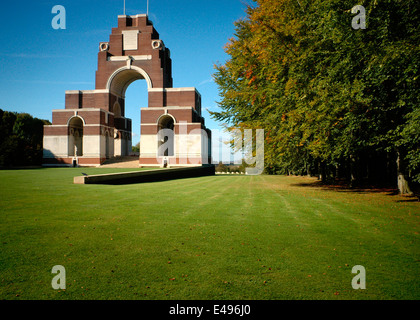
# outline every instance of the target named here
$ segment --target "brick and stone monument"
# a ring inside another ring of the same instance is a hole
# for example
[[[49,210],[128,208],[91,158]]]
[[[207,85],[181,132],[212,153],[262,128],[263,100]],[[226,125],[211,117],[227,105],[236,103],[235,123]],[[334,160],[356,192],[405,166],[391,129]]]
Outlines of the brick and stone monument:
[[[118,28],[113,28],[108,42],[100,42],[99,47],[95,90],[83,91],[65,91],[65,109],[52,111],[52,125],[44,126],[44,165],[67,166],[77,165],[86,166],[100,166],[106,159],[129,155],[131,151],[132,124],[125,114],[125,93],[128,86],[136,80],[143,79],[147,82],[148,92],[148,108],[141,108],[141,130],[139,166],[195,166],[211,163],[211,131],[206,128],[201,112],[201,96],[195,88],[173,88],[170,51],[165,46],[147,15],[141,14],[133,16],[118,16]]]

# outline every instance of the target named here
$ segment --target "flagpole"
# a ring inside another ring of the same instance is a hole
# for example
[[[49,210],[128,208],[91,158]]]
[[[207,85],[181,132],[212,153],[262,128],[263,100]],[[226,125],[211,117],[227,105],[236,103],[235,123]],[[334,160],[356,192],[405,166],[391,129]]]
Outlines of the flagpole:
[[[126,12],[125,0],[124,1],[124,14],[125,16]]]

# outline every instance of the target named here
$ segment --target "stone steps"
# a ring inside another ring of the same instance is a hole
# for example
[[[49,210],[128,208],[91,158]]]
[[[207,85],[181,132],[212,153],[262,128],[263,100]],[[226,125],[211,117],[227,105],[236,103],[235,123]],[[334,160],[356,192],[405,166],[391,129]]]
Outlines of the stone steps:
[[[108,168],[138,168],[139,166],[139,158],[135,156],[126,156],[124,157],[118,157],[111,159],[106,160],[101,166],[101,167]]]

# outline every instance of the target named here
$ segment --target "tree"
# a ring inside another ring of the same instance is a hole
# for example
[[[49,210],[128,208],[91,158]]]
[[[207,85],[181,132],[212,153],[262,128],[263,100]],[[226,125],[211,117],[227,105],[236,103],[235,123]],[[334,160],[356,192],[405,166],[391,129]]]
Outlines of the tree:
[[[353,1],[343,0],[257,0],[255,7],[247,7],[247,18],[236,22],[236,33],[225,48],[230,58],[224,65],[217,65],[214,77],[219,88],[221,99],[218,103],[222,111],[211,113],[214,119],[228,123],[230,129],[241,128],[264,128],[266,134],[265,159],[266,173],[313,174],[317,170],[324,182],[330,179],[345,178],[353,185],[361,184],[364,180],[379,181],[384,175],[399,171],[398,177],[405,179],[408,168],[412,177],[419,177],[418,148],[415,137],[419,90],[418,70],[419,60],[419,10],[415,0],[400,1],[388,0],[363,1],[367,15],[367,29],[354,30],[351,25]],[[395,170],[397,159],[400,166]],[[392,165],[390,159],[395,159]]]
[[[140,142],[139,142],[134,146],[132,146],[132,152],[136,153],[140,152]]]
[[[216,167],[216,169],[215,167],[216,172],[227,172],[228,170],[227,166],[220,161]]]
[[[0,122],[0,166],[33,165],[40,165],[42,162],[42,156],[43,126],[50,123],[49,121],[37,119],[26,113],[19,113],[4,111],[0,109],[0,113],[1,117]]]

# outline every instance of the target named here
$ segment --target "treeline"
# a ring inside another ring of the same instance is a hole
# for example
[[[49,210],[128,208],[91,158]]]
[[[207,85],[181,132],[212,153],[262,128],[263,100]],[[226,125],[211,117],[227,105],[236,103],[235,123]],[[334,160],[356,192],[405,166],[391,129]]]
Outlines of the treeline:
[[[24,166],[41,165],[43,149],[42,145],[43,141],[43,128],[44,124],[52,124],[47,120],[41,120],[33,117],[26,113],[20,113],[4,111],[0,108],[0,167]]]
[[[240,165],[227,165],[220,161],[215,167],[215,171],[218,173],[245,173],[246,171],[247,165],[244,160]]]
[[[236,33],[226,46],[225,51],[230,57],[224,65],[216,65],[214,77],[220,92],[220,112],[213,112],[212,117],[227,124],[228,129],[242,128],[265,129],[265,171],[272,174],[300,174],[319,175],[324,182],[343,180],[354,186],[365,184],[391,184],[399,187],[401,193],[410,193],[409,183],[420,183],[420,108],[419,104],[420,30],[420,11],[417,0],[362,0],[366,16],[366,29],[354,29],[352,22],[357,26],[361,21],[351,10],[356,3],[352,0],[257,0],[254,7],[248,6],[246,18],[235,23]]]

